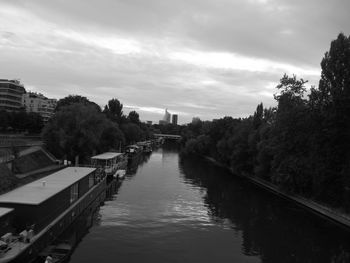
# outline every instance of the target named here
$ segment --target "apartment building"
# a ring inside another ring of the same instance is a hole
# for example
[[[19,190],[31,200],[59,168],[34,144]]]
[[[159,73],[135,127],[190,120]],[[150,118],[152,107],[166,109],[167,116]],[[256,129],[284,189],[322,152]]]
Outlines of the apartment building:
[[[46,122],[51,118],[54,113],[55,108],[57,104],[57,100],[55,99],[50,99],[44,96],[44,95],[40,93],[30,92],[25,93],[27,94],[23,94],[22,101],[23,104],[27,112],[34,112],[38,113],[43,117],[43,121]]]
[[[19,80],[0,79],[0,110],[13,111],[17,111],[21,109],[23,109],[22,101],[22,97],[26,92],[24,87],[20,82]]]

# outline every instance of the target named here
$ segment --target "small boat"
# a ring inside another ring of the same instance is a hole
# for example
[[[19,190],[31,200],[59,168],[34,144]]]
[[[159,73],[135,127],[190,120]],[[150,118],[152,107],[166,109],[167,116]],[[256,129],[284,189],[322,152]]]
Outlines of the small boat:
[[[127,155],[129,160],[134,158],[138,156],[142,153],[142,149],[139,146],[135,145],[129,145],[128,147],[127,145],[125,152],[126,150]]]
[[[114,176],[115,178],[122,179],[125,177],[126,171],[127,170],[117,170],[117,171]]]
[[[70,244],[66,243],[60,243],[56,245],[51,245],[49,246],[43,251],[38,255],[45,260],[44,263],[49,255],[52,259],[51,263],[62,263],[66,261],[70,256],[72,252],[72,247]]]

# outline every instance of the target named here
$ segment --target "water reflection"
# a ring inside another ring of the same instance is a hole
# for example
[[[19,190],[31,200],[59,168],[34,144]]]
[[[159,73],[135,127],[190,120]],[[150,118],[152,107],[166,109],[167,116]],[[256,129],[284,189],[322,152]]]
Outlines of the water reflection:
[[[146,153],[148,154],[143,153],[134,157],[128,161],[127,170],[127,176],[130,177],[131,177],[137,173],[138,169],[148,162],[152,153]]]
[[[70,263],[145,262],[221,262],[259,262],[270,263],[293,262],[327,262],[340,263],[349,262],[349,234],[289,203],[253,185],[241,178],[234,177],[226,171],[200,159],[194,158],[179,158],[177,147],[167,143],[163,148],[156,151],[140,160],[122,182],[112,188],[111,194],[93,218],[93,225],[89,230],[89,234],[83,238],[72,255]]]
[[[181,158],[180,163],[180,168],[184,177],[184,183],[192,184],[202,188],[205,193],[203,199],[210,211],[209,215],[213,221],[228,225],[242,236],[242,252],[246,255],[252,256],[259,255],[263,263],[264,262],[350,262],[350,234],[308,213],[288,202],[280,199],[271,194],[259,189],[242,179],[234,177],[224,170],[197,158]]]

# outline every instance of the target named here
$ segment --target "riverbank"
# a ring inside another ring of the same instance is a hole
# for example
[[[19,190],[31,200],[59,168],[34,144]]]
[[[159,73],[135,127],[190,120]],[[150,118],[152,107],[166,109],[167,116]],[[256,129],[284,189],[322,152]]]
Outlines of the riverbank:
[[[280,189],[275,185],[269,182],[257,177],[253,176],[243,176],[248,180],[256,185],[265,189],[283,198],[293,202],[315,214],[336,224],[347,229],[350,232],[350,214],[343,213],[335,209],[321,204],[314,201],[295,194],[290,194]],[[218,166],[228,169],[232,173],[233,173],[232,169],[224,165],[213,158],[212,157],[204,156],[207,160],[213,163]]]

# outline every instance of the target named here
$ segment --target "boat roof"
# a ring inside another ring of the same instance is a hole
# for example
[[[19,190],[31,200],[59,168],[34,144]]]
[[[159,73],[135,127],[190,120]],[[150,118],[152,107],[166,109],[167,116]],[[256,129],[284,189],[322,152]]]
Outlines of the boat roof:
[[[95,159],[104,160],[112,159],[119,156],[123,154],[124,153],[116,152],[107,152],[91,157],[91,159]]]
[[[15,209],[11,208],[8,208],[0,207],[0,217],[1,217],[13,211]]]
[[[91,173],[96,170],[96,168],[76,167],[68,167],[50,175],[22,186],[0,196],[0,204],[17,204],[38,205],[43,202],[65,189]]]

